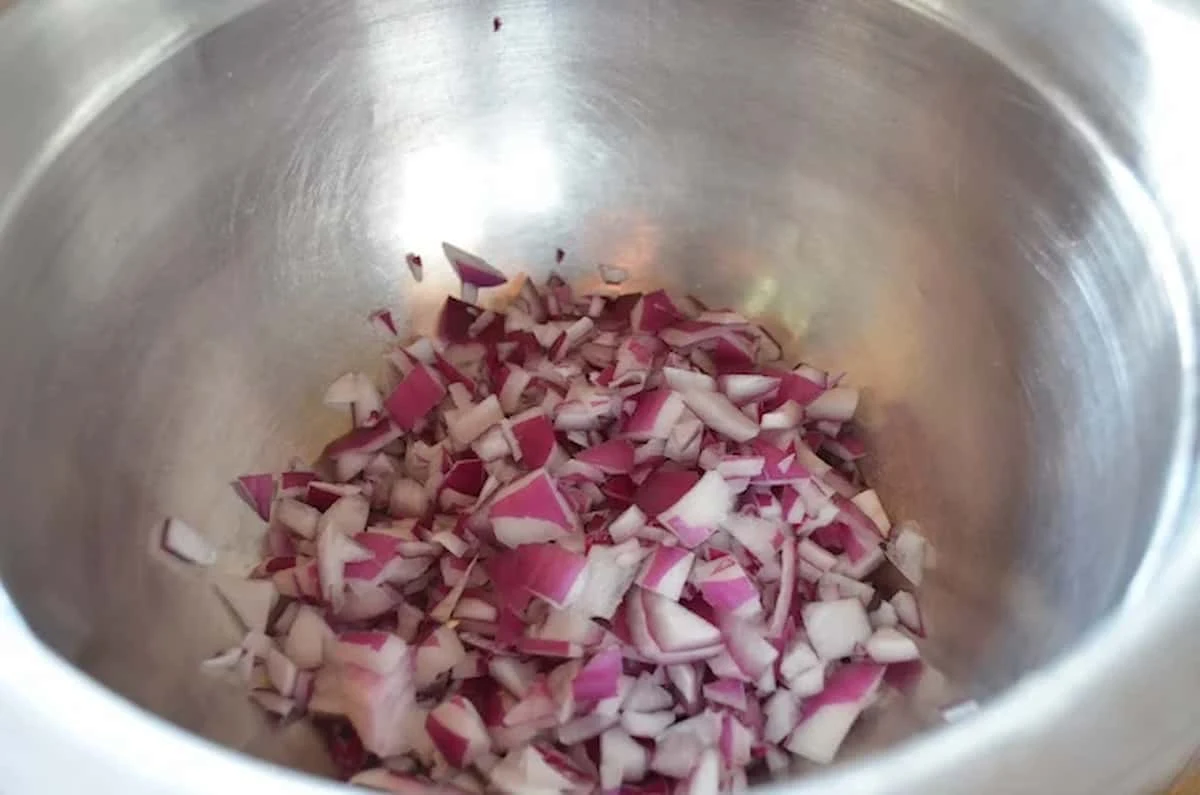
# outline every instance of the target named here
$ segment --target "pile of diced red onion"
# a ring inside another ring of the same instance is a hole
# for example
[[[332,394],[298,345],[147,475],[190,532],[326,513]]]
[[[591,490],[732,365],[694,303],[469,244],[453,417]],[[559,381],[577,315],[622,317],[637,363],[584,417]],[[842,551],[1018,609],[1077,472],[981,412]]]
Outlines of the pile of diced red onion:
[[[463,299],[447,298],[434,337],[402,341],[389,311],[370,316],[389,339],[387,384],[350,372],[331,384],[324,401],[349,412],[353,428],[328,444],[315,467],[238,478],[240,493],[267,523],[266,556],[246,580],[221,580],[218,591],[249,632],[240,645],[204,663],[210,669],[241,674],[255,702],[284,719],[306,715],[327,729],[335,759],[351,782],[386,791],[710,793],[742,790],[751,778],[787,770],[792,756],[829,763],[859,715],[888,687],[912,681],[925,625],[913,594],[931,551],[913,523],[893,524],[856,466],[866,451],[852,424],[860,393],[813,366],[786,367],[773,337],[737,313],[664,292],[578,294],[557,275],[539,288],[526,279],[503,310],[476,306],[477,289],[504,285],[506,276],[478,257],[447,244],[446,253],[463,284]],[[217,560],[200,533],[174,518],[164,528],[165,548],[197,564]],[[626,280],[621,268],[600,266],[607,286]],[[420,257],[408,257],[415,278],[423,273]]]

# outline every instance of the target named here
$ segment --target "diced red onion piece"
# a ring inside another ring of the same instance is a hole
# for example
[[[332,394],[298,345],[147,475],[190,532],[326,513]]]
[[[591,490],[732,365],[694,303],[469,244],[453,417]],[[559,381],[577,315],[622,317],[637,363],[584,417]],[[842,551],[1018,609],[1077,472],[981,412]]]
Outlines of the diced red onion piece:
[[[609,475],[627,474],[633,470],[635,463],[634,446],[626,439],[613,439],[581,451],[575,456],[576,460],[588,464]]]
[[[621,658],[619,650],[612,648],[598,653],[579,669],[572,682],[572,692],[576,703],[584,703],[606,699],[617,694],[619,680],[621,673]]]
[[[417,427],[438,404],[445,394],[446,390],[441,378],[426,365],[418,364],[399,382],[385,402],[385,408],[395,422],[402,428],[410,431]]]
[[[916,643],[907,635],[897,629],[889,627],[882,627],[875,630],[865,644],[867,656],[873,661],[886,664],[913,661],[919,659],[920,653]]]
[[[836,387],[827,390],[815,399],[805,405],[805,417],[810,420],[824,420],[847,421],[852,419],[857,408],[859,397],[859,393],[857,389],[846,387]]]
[[[895,609],[891,603],[883,600],[877,608],[869,613],[869,618],[872,628],[877,629],[884,627],[895,627],[900,623]]]
[[[285,497],[275,502],[274,517],[278,522],[297,535],[306,539],[314,539],[317,534],[317,528],[321,512],[310,505],[290,497]]]
[[[558,447],[552,422],[543,409],[535,407],[509,419],[501,428],[508,435],[510,447],[514,452],[514,458],[527,468],[544,467],[556,462]]]
[[[746,681],[755,682],[765,673],[779,656],[778,650],[767,640],[761,626],[737,618],[728,618],[721,624],[729,657],[734,661]]]
[[[205,668],[236,668],[268,711],[348,717],[363,745],[346,773],[362,768],[369,750],[387,763],[354,779],[393,792],[454,791],[573,792],[711,793],[744,789],[749,765],[759,757],[776,773],[788,765],[776,743],[816,762],[828,761],[888,670],[889,682],[920,662],[914,639],[926,630],[913,594],[900,592],[866,615],[876,589],[865,579],[887,558],[915,585],[933,552],[913,524],[893,527],[875,492],[864,486],[854,464],[867,450],[851,424],[860,394],[812,367],[760,368],[756,361],[782,356],[775,339],[737,313],[657,291],[643,295],[578,295],[556,274],[540,290],[525,279],[507,309],[473,306],[476,289],[503,284],[504,276],[481,258],[446,245],[467,301],[445,300],[437,333],[388,352],[398,380],[385,401],[367,376],[350,372],[329,387],[327,402],[351,408],[354,428],[327,445],[318,465],[330,483],[304,471],[272,475],[246,476],[238,488],[268,525],[266,558],[243,587],[221,588],[222,597],[250,630],[244,642]],[[211,556],[182,531],[169,543],[185,559]],[[383,333],[396,336],[395,318],[383,309],[370,318]],[[275,615],[278,594],[295,599]]]
[[[942,718],[948,723],[954,723],[972,715],[979,711],[980,706],[975,700],[967,700],[957,704],[947,707],[942,711]]]
[[[879,686],[884,674],[884,666],[866,663],[849,663],[838,668],[831,674],[826,688],[819,694],[802,703],[799,723],[787,740],[786,747],[793,753],[820,764],[830,764],[848,732]]]
[[[411,275],[415,281],[420,282],[423,280],[423,265],[421,257],[411,252],[405,254],[405,259]]]
[[[867,489],[854,496],[850,501],[871,520],[879,535],[886,537],[891,527],[890,520],[884,510],[877,494],[874,490]]]
[[[270,648],[265,659],[265,666],[270,683],[280,695],[291,698],[295,693],[298,670],[296,664],[285,655],[274,648]]]
[[[418,688],[424,688],[435,682],[443,674],[449,671],[459,664],[466,655],[466,651],[455,630],[447,625],[442,625],[435,630],[417,646],[414,659],[413,681]]]
[[[339,499],[323,513],[318,523],[317,554],[323,596],[337,611],[341,607],[343,596],[344,567],[348,563],[364,561],[372,557],[371,553],[350,539],[365,528],[370,508],[366,500],[358,495],[348,495]]]
[[[217,551],[207,539],[188,524],[177,518],[168,518],[161,527],[160,543],[164,549],[184,561],[203,566],[215,565],[218,559]]]
[[[683,783],[678,792],[682,795],[718,795],[721,790],[720,774],[721,770],[721,759],[716,749],[708,749],[701,754],[695,768]]]
[[[792,401],[788,401],[777,408],[763,414],[760,423],[762,430],[780,430],[794,428],[800,425],[804,417],[804,409],[798,404]]]
[[[558,539],[578,531],[578,519],[557,489],[551,476],[543,469],[538,469],[502,488],[496,495],[490,507],[490,521],[497,540],[509,547]]]
[[[566,606],[579,596],[585,583],[583,575],[587,565],[586,558],[559,545],[551,543],[529,543],[518,546],[505,554],[493,565],[505,568],[519,586],[559,608]]]
[[[855,598],[865,607],[872,602],[875,592],[873,587],[865,583],[837,572],[827,572],[822,574],[818,581],[818,593],[822,601],[835,601],[845,598]]]
[[[778,389],[780,384],[780,377],[757,374],[728,374],[720,376],[718,382],[720,390],[735,404],[741,405],[768,397]]]
[[[783,543],[784,534],[779,522],[764,518],[740,514],[733,514],[726,517],[721,526],[761,562],[765,563],[774,560],[778,553],[778,549]]]
[[[651,591],[635,589],[630,591],[630,599],[641,602],[645,615],[647,629],[656,646],[664,652],[687,651],[711,646],[721,642],[721,631],[685,607],[676,602]]]
[[[655,334],[672,325],[683,318],[683,313],[665,291],[658,290],[650,293],[644,294],[630,313],[630,324],[635,332]]]
[[[252,474],[239,476],[234,484],[238,493],[243,499],[257,514],[262,520],[267,521],[270,515],[270,509],[276,487],[274,475],[269,474]]]
[[[430,795],[431,787],[425,782],[418,778],[386,768],[382,767],[362,771],[349,778],[348,783],[355,786],[400,795]],[[442,795],[453,795],[448,790]]]
[[[694,548],[704,542],[725,520],[731,510],[734,496],[725,481],[718,473],[709,471],[677,501],[658,514],[658,521],[672,531],[685,547]]]
[[[671,367],[663,367],[662,372],[665,381],[671,389],[682,392],[690,390],[707,391],[715,391],[717,387],[717,380],[707,374],[693,370]]]
[[[685,404],[693,412],[712,430],[736,442],[746,442],[758,435],[759,427],[757,423],[746,416],[725,396],[717,392],[690,390],[682,393]]]
[[[529,692],[535,680],[537,673],[536,667],[531,663],[521,661],[513,657],[494,657],[489,664],[489,671],[494,680],[514,696],[518,698],[524,698]]]
[[[823,666],[822,662],[810,645],[802,638],[798,637],[793,639],[781,658],[779,666],[780,674],[786,682],[791,683],[806,672]]]
[[[429,613],[429,617],[437,621],[446,622],[450,621],[455,612],[461,597],[466,588],[478,559],[474,558],[468,565],[466,570],[459,580],[451,589],[449,593],[433,606]]]
[[[718,679],[703,686],[702,692],[709,702],[733,709],[741,713],[747,709],[747,699],[744,682],[733,679]]]
[[[795,594],[797,578],[797,561],[796,542],[792,539],[786,539],[781,550],[781,569],[779,590],[767,630],[768,635],[773,638],[777,638],[781,636],[791,612]]]
[[[818,656],[824,660],[834,660],[849,656],[853,653],[857,645],[865,642],[871,633],[869,620],[861,602],[856,599],[841,599],[834,601],[809,603],[803,606],[802,613],[805,630]]]
[[[368,318],[372,326],[390,337],[394,337],[398,335],[398,330],[391,312],[386,309],[381,309],[373,311],[369,314]]]
[[[459,768],[471,765],[479,756],[490,750],[491,740],[482,719],[472,703],[461,695],[456,695],[442,702],[429,713],[425,726],[433,743],[450,764]]]
[[[597,737],[617,725],[620,721],[619,715],[614,715],[598,713],[591,713],[570,720],[558,726],[557,735],[559,743],[569,746],[574,746]]]
[[[651,760],[651,770],[675,778],[684,778],[692,771],[701,754],[717,745],[721,732],[719,715],[711,711],[707,711],[677,723],[660,737]]]
[[[252,690],[249,696],[265,710],[276,715],[281,719],[287,719],[298,707],[294,700],[281,694],[265,690]]]
[[[503,284],[508,280],[503,273],[481,258],[446,242],[442,244],[444,253],[459,278],[464,284],[482,288],[493,287]]]
[[[625,423],[624,430],[626,437],[634,441],[645,441],[653,439],[667,439],[672,428],[679,419],[685,407],[683,397],[675,391],[666,389],[659,389],[642,393],[637,400],[637,404],[632,414]]]
[[[726,478],[755,478],[762,474],[765,464],[765,458],[758,456],[723,455],[718,457],[715,469],[719,474]]]
[[[649,761],[649,755],[646,749],[621,729],[615,728],[602,733],[600,740],[600,783],[603,790],[610,791],[619,788],[622,783],[641,781],[646,774]]]
[[[742,770],[752,761],[753,755],[752,745],[755,744],[755,734],[740,720],[731,713],[726,713],[721,716],[721,735],[718,748],[725,766],[733,770]]]
[[[926,631],[923,616],[914,595],[905,591],[900,591],[895,594],[890,601],[894,609],[900,624],[920,637],[925,637]]]
[[[200,666],[203,671],[211,673],[224,674],[238,669],[246,653],[243,645],[238,645],[221,652],[201,662]]]
[[[360,372],[352,371],[344,374],[331,383],[325,393],[323,401],[327,406],[351,408],[355,409],[359,419],[366,423],[373,412],[381,412],[383,405],[379,392],[371,378]],[[391,314],[380,311],[371,317],[381,316],[391,322]]]
[[[612,619],[638,572],[638,565],[646,553],[633,538],[616,545],[593,544],[587,553],[587,570],[584,576],[583,589],[573,606],[584,615]]]
[[[730,615],[747,618],[761,615],[762,609],[758,589],[744,570],[732,556],[726,556],[698,563],[693,574],[693,579],[702,597],[714,610],[718,615]]]
[[[382,632],[349,632],[340,636],[333,650],[333,658],[338,666],[342,698],[347,715],[366,748],[382,757],[393,756],[408,749],[408,739],[403,726],[396,721],[396,715],[403,715],[413,703],[414,695],[411,677],[411,661],[406,644],[395,636]]]
[[[301,605],[282,643],[284,653],[301,669],[314,669],[322,665],[325,660],[327,647],[334,641],[334,633],[319,613],[309,605]]]
[[[787,690],[779,689],[766,702],[764,706],[765,720],[762,737],[770,743],[777,744],[782,743],[797,725],[799,718],[799,710],[797,698]]]
[[[521,749],[512,751],[489,771],[490,783],[499,791],[512,794],[561,792],[566,793],[587,792],[590,785],[586,778],[566,757],[544,746],[528,745]]]
[[[472,407],[461,412],[451,421],[447,421],[448,432],[450,437],[460,448],[468,445],[488,430],[499,423],[505,418],[497,397],[492,395]]]
[[[271,580],[245,580],[229,577],[222,577],[215,582],[217,592],[246,630],[264,632],[266,631],[271,613],[276,603],[278,594]]]
[[[922,582],[929,546],[927,541],[920,533],[914,522],[903,522],[892,530],[886,549],[886,556],[903,576],[918,588]]]
[[[637,575],[637,584],[645,589],[653,591],[672,600],[678,600],[691,572],[695,555],[683,548],[657,545],[646,559]]]
[[[620,543],[635,537],[638,531],[646,526],[646,516],[637,505],[630,505],[616,518],[612,522],[608,528],[610,535],[614,541]]]

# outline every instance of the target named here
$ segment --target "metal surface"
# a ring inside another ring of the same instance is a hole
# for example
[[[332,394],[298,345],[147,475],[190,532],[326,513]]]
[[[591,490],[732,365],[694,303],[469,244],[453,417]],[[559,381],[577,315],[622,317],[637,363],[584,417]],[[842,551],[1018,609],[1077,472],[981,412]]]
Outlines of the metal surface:
[[[151,528],[167,513],[184,517],[220,541],[234,571],[254,553],[256,524],[225,485],[232,476],[314,453],[339,420],[319,407],[320,387],[348,366],[375,361],[365,312],[391,302],[418,328],[450,285],[446,271],[415,288],[401,257],[448,239],[540,275],[561,245],[575,277],[600,260],[629,266],[640,284],[667,284],[769,318],[803,355],[865,384],[878,481],[895,514],[920,518],[940,549],[940,569],[926,590],[935,630],[926,651],[957,687],[986,705],[974,718],[784,787],[793,792],[1134,792],[1159,784],[1200,739],[1200,540],[1196,536],[1196,256],[1200,249],[1200,127],[1193,82],[1200,69],[1200,26],[1190,4],[915,1],[533,0],[491,3],[438,0],[222,0],[42,0],[16,4],[0,20],[0,447],[3,451],[0,622],[0,771],[4,792],[328,792],[330,785],[219,748],[180,728],[261,757],[320,771],[320,749],[299,729],[279,735],[230,689],[196,676],[195,662],[236,636],[201,576],[146,553]],[[859,748],[887,745],[919,722],[859,730]]]

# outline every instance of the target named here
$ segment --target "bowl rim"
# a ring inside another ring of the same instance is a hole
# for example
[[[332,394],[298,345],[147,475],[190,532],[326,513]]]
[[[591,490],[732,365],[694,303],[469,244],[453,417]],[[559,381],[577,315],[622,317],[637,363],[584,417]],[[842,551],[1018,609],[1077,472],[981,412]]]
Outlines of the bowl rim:
[[[815,793],[836,786],[855,793],[955,790],[983,793],[1129,791],[1160,783],[1200,743],[1200,727],[1194,719],[1200,695],[1193,662],[1200,657],[1200,532],[1200,489],[1196,488],[1200,443],[1197,433],[1196,307],[1200,306],[1195,269],[1200,250],[1181,239],[1176,228],[1187,220],[1200,220],[1200,207],[1191,207],[1194,217],[1164,216],[1163,203],[1115,156],[1084,110],[1002,42],[932,10],[920,0],[897,0],[919,13],[935,18],[998,59],[1050,101],[1101,156],[1150,247],[1172,260],[1162,271],[1175,302],[1181,380],[1180,406],[1166,496],[1155,521],[1154,539],[1123,602],[1075,646],[984,705],[977,713],[860,761],[803,778],[768,784],[764,792]],[[130,702],[69,664],[34,635],[0,584],[0,646],[6,657],[0,668],[0,734],[6,738],[6,764],[30,791],[49,791],[48,781],[103,792],[209,793],[221,786],[232,791],[326,795],[344,791],[340,784],[254,758],[187,731]],[[120,17],[131,35],[130,68],[118,79],[80,94],[78,109],[59,122],[34,166],[11,179],[0,162],[0,183],[16,186],[0,203],[0,229],[37,174],[33,169],[50,161],[116,97],[167,58],[219,24],[259,4],[261,0],[233,0],[179,7],[165,17],[155,0],[110,0],[103,13]],[[37,21],[50,14],[98,15],[73,0],[46,0],[8,10],[0,30],[0,65],[22,51],[9,46],[19,30],[37,30]]]

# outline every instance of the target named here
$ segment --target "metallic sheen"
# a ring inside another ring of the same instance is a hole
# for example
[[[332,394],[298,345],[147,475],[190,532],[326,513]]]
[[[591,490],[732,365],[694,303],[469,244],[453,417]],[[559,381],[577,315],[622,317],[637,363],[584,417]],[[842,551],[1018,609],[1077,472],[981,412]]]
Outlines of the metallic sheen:
[[[233,688],[197,675],[196,662],[237,637],[203,574],[148,552],[152,528],[167,515],[181,515],[220,543],[225,570],[241,572],[253,557],[259,524],[228,490],[230,478],[315,453],[340,420],[319,405],[322,386],[350,366],[372,366],[379,352],[364,315],[385,303],[422,329],[452,283],[435,245],[446,238],[507,266],[544,276],[562,246],[569,275],[591,280],[597,261],[630,267],[636,286],[665,284],[769,319],[796,353],[864,384],[875,474],[895,516],[916,516],[937,542],[941,565],[926,590],[933,628],[926,650],[957,694],[982,702],[976,715],[939,729],[923,705],[856,731],[854,761],[776,786],[790,792],[1139,792],[1158,785],[1200,740],[1200,569],[1196,347],[1200,237],[1200,12],[1195,3],[1014,0],[496,0],[24,0],[0,14],[0,498],[0,737],[0,788],[7,792],[323,793],[330,784],[252,758],[323,772],[327,763],[303,725],[277,732]],[[425,254],[429,279],[414,286],[402,261],[406,250]]]

